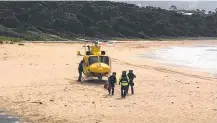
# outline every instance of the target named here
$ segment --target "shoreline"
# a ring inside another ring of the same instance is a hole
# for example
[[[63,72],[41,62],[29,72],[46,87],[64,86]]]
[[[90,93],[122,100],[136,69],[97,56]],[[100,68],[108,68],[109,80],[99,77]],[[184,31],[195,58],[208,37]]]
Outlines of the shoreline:
[[[77,79],[77,74],[72,74],[72,70],[77,69],[77,64],[81,58],[76,56],[76,50],[82,50],[82,45],[76,43],[71,45],[63,44],[35,44],[27,43],[21,47],[14,45],[0,45],[8,50],[0,50],[0,55],[5,53],[9,54],[7,59],[0,64],[4,71],[8,70],[10,72],[1,72],[4,78],[0,78],[1,83],[0,86],[1,93],[0,94],[0,107],[6,107],[8,111],[20,115],[24,120],[28,121],[49,123],[52,122],[73,122],[78,123],[82,122],[86,123],[93,122],[121,122],[126,120],[120,117],[121,111],[128,118],[130,113],[134,115],[127,123],[132,121],[139,122],[146,120],[146,122],[159,122],[160,120],[173,121],[176,123],[184,121],[191,122],[193,117],[195,123],[205,122],[213,123],[216,121],[215,112],[211,110],[207,111],[202,107],[199,106],[208,105],[213,109],[215,105],[215,99],[211,95],[217,92],[215,80],[208,80],[212,77],[206,73],[196,71],[181,67],[177,71],[177,67],[173,67],[169,65],[162,64],[155,61],[146,59],[142,61],[137,61],[123,59],[126,56],[136,55],[135,54],[173,45],[192,45],[192,42],[185,43],[181,42],[163,42],[149,42],[145,44],[138,44],[134,42],[130,43],[118,43],[113,46],[103,46],[108,54],[112,54],[113,62],[113,70],[119,74],[123,70],[133,69],[137,75],[135,88],[137,94],[128,96],[123,100],[119,100],[119,85],[114,92],[118,93],[113,97],[107,97],[107,91],[103,89],[103,84],[90,83],[77,84],[73,82]],[[186,111],[179,107],[186,107],[193,105],[190,112]],[[168,111],[168,115],[161,115],[164,111]],[[198,94],[196,99],[191,93]],[[180,94],[185,96],[180,101]],[[205,116],[201,118],[195,117],[199,115]],[[143,116],[150,117],[150,119],[144,119]],[[129,108],[125,108],[123,104],[128,105]],[[209,97],[214,101],[206,100]],[[197,75],[192,77],[189,73]],[[10,77],[12,74],[16,80]],[[173,97],[165,96],[169,94]],[[41,102],[41,104],[31,102]],[[179,111],[184,114],[178,114]],[[167,109],[173,108],[172,111]],[[19,53],[15,52],[19,49]],[[54,54],[54,49],[57,50]],[[204,102],[199,101],[204,99]],[[160,114],[155,113],[160,111]],[[190,116],[191,112],[194,113]],[[133,105],[135,102],[137,105]]]
[[[163,59],[155,58],[154,54],[148,54],[150,53],[154,53],[153,52],[149,52],[149,53],[146,52],[146,53],[139,55],[131,56],[124,58],[127,59],[135,61],[139,60],[152,62],[156,64],[161,64],[161,66],[169,67],[170,68],[174,68],[172,69],[177,68],[186,69],[187,71],[187,69],[198,72],[205,73],[209,74],[214,77],[217,78],[217,73],[206,68],[201,68],[194,66],[189,66],[185,64],[182,64],[179,60],[173,59],[174,61],[169,60],[171,59]],[[164,54],[160,54],[155,57],[157,57],[161,55],[162,55]],[[179,46],[181,47],[179,48],[185,48],[183,47]],[[213,46],[215,46],[214,44]],[[178,63],[175,63],[176,62]]]
[[[142,62],[136,62],[137,64],[144,65],[141,63],[144,62],[145,64],[145,65],[161,67],[163,67],[175,70],[176,71],[183,72],[190,71],[197,74],[201,75],[205,75],[205,74],[210,77],[214,77],[212,73],[202,70],[201,70],[197,68],[188,67],[188,66],[172,64],[173,63],[162,62],[162,60],[158,59],[150,58],[146,57],[140,58],[137,56],[135,56],[139,54],[136,54],[128,52],[128,53],[129,54],[122,57],[126,57],[127,60],[123,60],[124,61],[128,61],[129,59],[131,59],[129,63],[133,63],[137,60],[134,59],[138,59],[142,61]],[[190,41],[186,42],[182,41],[172,42],[164,41],[163,44],[160,40],[160,43],[150,42],[146,42],[146,44],[138,44],[138,45],[135,43],[134,42],[129,45],[129,44],[124,45],[121,47],[126,47],[126,45],[129,49],[130,52],[132,50],[130,49],[137,50],[139,51],[137,52],[141,52],[141,49],[145,49],[143,50],[143,54],[144,54],[148,52],[158,50],[162,48],[168,48],[174,46],[182,47],[187,46],[192,46],[201,44],[214,45],[216,46],[217,44],[217,40],[212,40],[214,41]],[[132,60],[131,58],[127,58],[128,57],[133,57]],[[180,70],[175,69],[177,68],[180,68]]]
[[[7,112],[4,110],[0,109],[0,122],[3,123],[1,122],[5,123],[9,123],[14,122],[15,123],[19,123],[20,121],[19,117],[16,116],[11,114],[12,113]]]
[[[133,42],[136,43],[134,42],[138,43],[141,42],[139,43],[154,42],[201,42],[205,41],[208,42],[206,41],[211,42],[209,41],[214,42],[216,42],[217,41],[217,37],[216,39],[214,38],[206,39],[208,38],[202,39],[186,39],[188,38],[178,39],[172,38],[170,39],[158,39],[154,40],[148,39],[142,39],[138,40],[128,39],[119,40],[111,39],[104,39],[101,41],[107,41],[113,43],[129,43]],[[83,39],[72,40],[68,39],[70,40],[66,40],[52,41],[29,41],[31,40],[27,41],[23,40],[14,42],[15,43],[83,43],[86,41],[83,41]],[[2,42],[7,42],[7,40],[5,40]],[[10,43],[11,41],[8,40]]]

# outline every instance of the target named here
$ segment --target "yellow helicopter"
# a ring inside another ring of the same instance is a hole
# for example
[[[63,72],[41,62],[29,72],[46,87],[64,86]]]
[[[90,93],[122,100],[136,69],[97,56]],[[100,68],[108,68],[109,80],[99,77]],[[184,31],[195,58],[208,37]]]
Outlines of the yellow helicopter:
[[[100,46],[98,41],[93,41],[91,46],[86,46],[86,43],[85,44],[84,48],[85,46],[85,55],[82,55],[79,50],[77,53],[78,56],[83,56],[83,73],[85,76],[86,77],[96,77],[99,79],[97,80],[102,80],[102,77],[108,77],[108,76],[111,72],[111,59],[108,55],[107,56],[105,51],[101,51],[101,46]],[[88,51],[87,51],[86,47],[87,48],[88,47]]]

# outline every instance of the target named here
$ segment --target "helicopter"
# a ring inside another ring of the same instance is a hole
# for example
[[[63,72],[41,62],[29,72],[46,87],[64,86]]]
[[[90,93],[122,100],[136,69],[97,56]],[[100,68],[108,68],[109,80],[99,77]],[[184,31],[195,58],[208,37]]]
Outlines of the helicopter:
[[[82,55],[80,51],[77,52],[77,56],[83,56],[83,73],[85,76],[86,77],[96,77],[99,79],[97,80],[102,80],[103,77],[108,77],[108,76],[111,72],[111,59],[108,55],[107,56],[105,51],[101,51],[101,46],[99,45],[99,41],[85,41],[88,42],[92,42],[92,46],[86,46],[86,43],[85,44],[84,48],[85,46],[85,55]],[[86,49],[87,47],[88,49],[88,50]]]

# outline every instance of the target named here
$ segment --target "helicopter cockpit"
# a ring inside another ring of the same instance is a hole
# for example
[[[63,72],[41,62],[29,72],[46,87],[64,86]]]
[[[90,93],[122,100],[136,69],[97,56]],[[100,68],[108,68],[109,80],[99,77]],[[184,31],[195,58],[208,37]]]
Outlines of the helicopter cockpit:
[[[90,65],[96,63],[98,63],[98,56],[89,56],[88,60],[89,64]]]
[[[105,63],[105,64],[109,65],[109,57],[107,56],[98,56],[100,57],[100,61],[101,63]]]
[[[90,65],[96,63],[104,63],[108,65],[109,65],[109,57],[107,56],[89,56],[88,60],[89,64]]]

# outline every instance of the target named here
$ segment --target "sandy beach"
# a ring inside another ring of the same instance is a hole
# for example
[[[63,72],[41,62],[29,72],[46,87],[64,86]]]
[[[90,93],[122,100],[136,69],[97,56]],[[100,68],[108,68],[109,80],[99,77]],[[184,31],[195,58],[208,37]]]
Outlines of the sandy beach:
[[[132,69],[137,76],[135,80],[135,95],[129,94],[126,98],[122,99],[120,93],[120,85],[115,86],[115,96],[108,96],[108,92],[103,88],[104,82],[97,82],[93,81],[80,83],[76,82],[78,76],[77,67],[82,57],[76,56],[77,50],[84,51],[83,44],[73,43],[24,43],[24,47],[16,44],[0,44],[0,109],[4,109],[12,113],[20,116],[25,121],[32,123],[216,123],[217,119],[217,78],[211,74],[184,67],[178,67],[162,64],[150,59],[138,60],[133,60],[125,58],[126,57],[169,46],[181,46],[196,44],[217,44],[217,41],[155,41],[153,42],[143,42],[137,43],[133,42],[123,43],[114,43],[111,45],[102,45],[102,47],[112,58],[112,70],[118,73],[118,78],[122,71]]]

